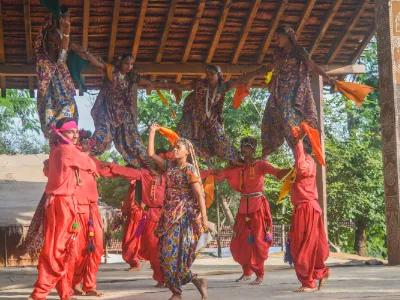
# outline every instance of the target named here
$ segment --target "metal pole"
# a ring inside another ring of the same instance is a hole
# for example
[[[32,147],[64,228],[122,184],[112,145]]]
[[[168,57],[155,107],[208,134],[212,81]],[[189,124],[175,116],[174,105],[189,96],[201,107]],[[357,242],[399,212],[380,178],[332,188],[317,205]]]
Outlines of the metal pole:
[[[285,213],[285,205],[283,202],[282,207],[282,212],[281,210],[282,216],[281,232],[282,246],[282,251],[285,251],[285,246],[286,242],[285,237],[285,225],[283,221],[283,217]]]
[[[216,200],[217,208],[217,239],[218,253],[218,257],[221,258],[222,256],[221,239],[221,227],[220,214],[219,199],[217,195],[217,189],[215,189],[215,193],[214,196]]]

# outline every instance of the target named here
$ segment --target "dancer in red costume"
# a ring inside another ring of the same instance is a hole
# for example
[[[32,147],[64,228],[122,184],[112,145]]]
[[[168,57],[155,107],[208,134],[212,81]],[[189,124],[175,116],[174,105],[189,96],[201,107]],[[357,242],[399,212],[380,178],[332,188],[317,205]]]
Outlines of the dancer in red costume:
[[[134,188],[132,188],[133,192],[132,200],[130,207],[134,206],[135,214],[132,215],[124,229],[124,240],[134,242],[135,247],[131,248],[123,245],[126,250],[124,260],[130,263],[126,260],[136,258],[130,261],[137,261],[137,265],[140,267],[137,257],[149,261],[153,270],[153,278],[157,283],[156,287],[164,287],[164,275],[159,263],[158,254],[158,238],[154,235],[154,231],[161,214],[161,210],[164,202],[165,184],[165,177],[163,174],[159,175],[154,175],[149,171],[145,169],[138,170],[121,166],[112,163],[108,165],[113,176],[119,176],[132,181],[141,181],[142,186],[141,201],[140,205],[134,198]],[[158,155],[164,156],[161,150]]]
[[[92,158],[96,166],[96,171],[88,170],[90,171],[83,170],[79,172],[79,184],[76,191],[77,207],[77,215],[76,219],[81,229],[77,238],[77,257],[73,279],[74,295],[99,296],[104,295],[96,290],[96,276],[101,259],[104,252],[103,245],[103,227],[97,203],[98,201],[98,193],[96,180],[96,176],[101,176],[112,177],[109,168],[101,168],[102,163],[93,157]],[[79,138],[83,153],[89,153],[91,149],[91,143],[90,134],[86,131],[81,130]]]
[[[72,281],[72,277],[76,256],[76,236],[80,229],[76,221],[77,203],[75,195],[78,180],[77,173],[81,170],[95,172],[96,168],[93,161],[87,154],[80,151],[75,146],[78,140],[78,128],[76,123],[73,119],[67,118],[63,118],[57,122],[56,127],[52,127],[53,131],[57,134],[57,142],[51,149],[49,159],[49,163],[48,182],[46,186],[46,199],[44,219],[44,244],[40,252],[38,268],[38,278],[33,291],[29,298],[31,300],[38,300],[45,299],[55,286],[61,299],[73,299]]]
[[[319,290],[325,284],[328,279],[331,271],[325,266],[325,262],[329,255],[329,248],[326,234],[321,215],[322,211],[318,202],[318,194],[316,182],[316,164],[314,160],[310,155],[311,151],[303,141],[304,133],[299,136],[298,142],[294,150],[295,154],[296,180],[291,187],[291,201],[294,207],[293,211],[290,238],[290,250],[293,260],[296,274],[302,286],[294,291],[299,292],[312,292],[318,290],[314,280],[319,280]]]
[[[270,174],[280,178],[288,171],[277,169],[264,160],[256,160],[254,157],[257,145],[257,139],[250,137],[246,137],[241,140],[241,153],[244,159],[244,166],[231,168],[227,168],[215,175],[215,180],[220,181],[226,179],[231,187],[242,194],[238,214],[237,212],[234,228],[234,235],[232,239],[230,249],[234,260],[242,266],[243,270],[243,275],[235,281],[240,282],[250,280],[254,271],[257,277],[251,285],[259,285],[263,283],[264,271],[264,262],[268,257],[268,252],[272,242],[272,220],[268,201],[263,194],[265,175]]]

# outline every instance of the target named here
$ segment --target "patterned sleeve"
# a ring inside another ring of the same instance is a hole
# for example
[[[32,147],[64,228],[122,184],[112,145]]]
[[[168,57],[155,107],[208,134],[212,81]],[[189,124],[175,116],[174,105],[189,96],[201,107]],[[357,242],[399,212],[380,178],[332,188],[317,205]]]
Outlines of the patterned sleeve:
[[[141,75],[135,72],[134,74],[133,72],[132,83],[137,84],[139,84],[141,79]]]
[[[185,169],[187,179],[189,184],[193,183],[198,182],[201,180],[199,175],[193,165],[189,164]]]

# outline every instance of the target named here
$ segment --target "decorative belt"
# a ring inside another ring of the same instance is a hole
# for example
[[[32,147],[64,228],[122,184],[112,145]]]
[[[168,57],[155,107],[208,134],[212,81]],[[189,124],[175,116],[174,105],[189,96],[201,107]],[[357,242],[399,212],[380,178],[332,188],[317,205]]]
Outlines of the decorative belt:
[[[245,194],[241,194],[241,197],[244,198],[251,198],[258,197],[263,195],[263,192],[254,192],[256,193]]]

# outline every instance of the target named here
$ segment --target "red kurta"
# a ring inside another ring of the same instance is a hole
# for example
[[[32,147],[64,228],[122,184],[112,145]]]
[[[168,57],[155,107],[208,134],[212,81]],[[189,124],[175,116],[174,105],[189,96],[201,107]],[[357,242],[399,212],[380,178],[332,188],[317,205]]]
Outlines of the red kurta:
[[[262,193],[264,190],[264,181],[266,173],[277,176],[279,170],[275,168],[265,161],[258,160],[248,164],[244,167],[230,168],[225,169],[218,174],[215,178],[216,181],[226,179],[231,187],[242,194],[234,228],[235,234],[232,239],[230,249],[234,260],[242,266],[244,274],[249,275],[255,272],[258,277],[262,278],[264,274],[264,262],[268,257],[268,251],[273,241],[266,241],[267,231],[272,238],[272,220],[268,201]]]
[[[77,249],[78,257],[75,265],[75,269],[73,281],[73,286],[83,283],[82,290],[85,292],[96,290],[96,276],[101,259],[104,252],[103,245],[103,227],[97,204],[98,196],[97,184],[95,178],[96,173],[89,171],[80,171],[79,174],[81,181],[81,185],[77,187],[76,197],[78,205],[77,221],[79,225],[80,231],[77,238]],[[101,168],[102,163],[97,159],[92,157],[97,169],[97,173],[102,176],[112,177],[109,167]],[[88,251],[89,245],[94,245],[94,250]],[[94,236],[90,237],[88,232],[94,232]]]
[[[322,278],[327,274],[328,270],[324,263],[329,255],[329,247],[321,216],[322,211],[318,203],[318,193],[316,183],[316,165],[313,159],[310,155],[304,153],[303,143],[301,141],[295,148],[295,162],[297,174],[296,181],[292,184],[291,191],[291,201],[294,206],[290,236],[291,240],[290,250],[291,252],[297,277],[304,287],[315,288],[316,286],[314,279],[318,280]]]
[[[74,196],[77,184],[76,169],[83,170],[90,170],[95,171],[95,165],[88,155],[79,151],[74,145],[60,144],[55,146],[51,149],[49,159],[48,182],[46,186],[46,192],[47,198],[44,223],[44,244],[39,256],[38,273],[38,278],[32,295],[34,299],[38,300],[45,299],[55,286],[61,299],[68,299],[73,294],[72,285],[72,277],[76,256],[74,239],[75,235],[72,231],[72,225],[76,216],[76,202]]]
[[[142,195],[141,208],[139,208],[133,198],[131,200],[131,207],[133,205],[136,212],[134,216],[135,220],[141,212],[146,215],[146,222],[140,237],[135,236],[138,223],[141,219],[141,217],[132,222],[135,226],[127,226],[126,239],[132,241],[137,241],[135,254],[142,259],[149,261],[153,270],[153,279],[159,282],[164,282],[164,275],[159,264],[158,253],[158,238],[154,235],[154,231],[161,214],[161,209],[164,203],[165,183],[165,176],[158,177],[151,175],[149,171],[145,169],[139,170],[120,166],[112,163],[110,166],[111,171],[114,175],[123,177],[129,180],[140,180],[142,184]],[[153,181],[155,182],[153,193],[152,191]],[[134,188],[133,190],[133,197],[134,195]]]

